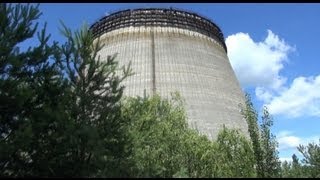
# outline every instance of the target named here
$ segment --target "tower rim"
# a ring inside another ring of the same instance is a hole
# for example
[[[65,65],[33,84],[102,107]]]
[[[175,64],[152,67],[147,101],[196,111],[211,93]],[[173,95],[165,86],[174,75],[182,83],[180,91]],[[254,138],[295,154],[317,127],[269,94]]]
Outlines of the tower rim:
[[[138,8],[136,9],[127,9],[115,12],[109,15],[105,16],[101,18],[90,26],[90,30],[92,31],[94,38],[100,37],[102,35],[108,32],[118,29],[129,27],[139,27],[143,26],[148,27],[168,27],[179,28],[194,31],[200,33],[216,40],[224,49],[227,54],[227,49],[222,31],[215,23],[208,19],[195,13],[190,11],[182,10],[175,8]]]

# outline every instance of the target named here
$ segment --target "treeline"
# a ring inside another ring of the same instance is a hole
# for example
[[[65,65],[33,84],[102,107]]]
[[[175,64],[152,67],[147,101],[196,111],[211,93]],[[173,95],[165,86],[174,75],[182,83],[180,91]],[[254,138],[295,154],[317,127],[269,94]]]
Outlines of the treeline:
[[[294,154],[292,163],[285,162],[281,164],[278,157],[276,137],[270,131],[273,121],[266,108],[260,121],[248,95],[242,114],[248,123],[250,138],[243,136],[238,130],[222,129],[215,141],[210,140],[196,131],[188,128],[186,118],[183,99],[176,93],[168,99],[164,99],[157,95],[149,97],[124,98],[121,82],[132,74],[130,66],[120,68],[115,56],[111,56],[102,62],[97,52],[104,46],[100,42],[94,43],[92,34],[86,26],[74,32],[63,25],[61,30],[66,38],[65,44],[50,43],[45,27],[39,30],[36,21],[41,15],[37,6],[23,5],[15,5],[0,3],[0,176],[5,177],[320,177],[320,148],[316,143],[298,147],[304,158],[301,162]],[[38,44],[22,52],[19,48],[21,43],[33,37],[38,37]],[[121,74],[117,73],[121,69]]]

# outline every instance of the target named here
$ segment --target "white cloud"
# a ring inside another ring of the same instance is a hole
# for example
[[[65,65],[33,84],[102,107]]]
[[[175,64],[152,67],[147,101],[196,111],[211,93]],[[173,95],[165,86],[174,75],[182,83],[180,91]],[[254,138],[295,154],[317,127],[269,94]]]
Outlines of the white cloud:
[[[310,143],[318,143],[319,141],[320,136],[300,137],[296,136],[293,132],[289,131],[281,131],[276,135],[277,141],[279,144],[278,149],[280,152],[279,157],[280,161],[284,162],[285,160],[288,162],[292,162],[292,155],[294,154],[301,160],[303,159],[303,155],[299,152],[297,148],[300,144],[305,146],[309,144]]]
[[[255,93],[259,100],[261,100],[265,102],[270,102],[273,96],[273,95],[270,91],[263,87],[256,87],[255,92]]]
[[[249,34],[240,32],[227,37],[226,42],[228,49],[228,56],[239,81],[244,88],[251,87],[255,87],[255,96],[265,104],[268,108],[269,112],[273,115],[284,115],[293,118],[307,115],[320,117],[320,75],[307,77],[300,76],[295,78],[292,82],[287,82],[287,78],[281,75],[280,72],[284,67],[285,63],[289,61],[288,54],[296,49],[289,45],[270,30],[268,30],[268,35],[262,42],[256,42],[251,38]],[[292,161],[291,154],[296,154],[301,160],[302,154],[296,149],[300,144],[305,145],[312,142],[319,143],[320,134],[315,136],[308,137],[296,136],[293,132],[287,131],[282,131],[276,135],[279,145],[278,150],[281,151],[282,156],[280,158],[281,161]]]
[[[320,75],[314,77],[298,77],[294,79],[290,87],[280,92],[278,96],[275,96],[269,99],[268,103],[265,105],[268,107],[271,114],[276,115],[280,114],[285,115],[289,117],[298,117],[303,115],[316,116],[320,117]]]
[[[290,131],[280,131],[276,136],[278,144],[279,142],[278,150],[282,150],[295,149],[301,144],[302,145],[306,145],[313,142],[317,144],[320,137],[320,136],[303,137],[299,137],[292,134],[294,133]]]
[[[279,71],[283,68],[284,64],[288,59],[288,53],[294,49],[270,30],[268,30],[268,34],[264,41],[260,42],[256,42],[251,38],[249,34],[240,32],[229,36],[226,39],[226,44],[228,48],[228,56],[230,60],[232,66],[236,74],[238,79],[243,87],[254,86],[261,87],[265,87],[277,90],[286,82],[286,78],[279,75]]]
[[[287,77],[281,76],[280,72],[284,67],[285,62],[288,62],[288,54],[296,49],[289,45],[284,40],[280,38],[270,30],[268,30],[268,35],[262,42],[256,42],[251,38],[249,34],[240,32],[227,37],[226,42],[228,49],[228,55],[232,66],[242,87],[255,87],[255,94],[258,100],[260,100],[268,107],[269,111],[272,115],[284,115],[291,118],[294,118],[306,115],[320,117],[320,75],[313,77],[305,77],[301,76],[294,79],[291,85],[286,85],[287,81]]]
[[[276,137],[277,137],[277,142],[278,140],[279,145],[278,149],[281,150],[283,150],[291,148],[295,148],[300,145],[302,141],[301,138],[291,135],[292,133],[289,131],[283,131],[279,133]]]
[[[287,161],[288,162],[292,162],[292,157],[282,157],[278,159],[282,162]]]

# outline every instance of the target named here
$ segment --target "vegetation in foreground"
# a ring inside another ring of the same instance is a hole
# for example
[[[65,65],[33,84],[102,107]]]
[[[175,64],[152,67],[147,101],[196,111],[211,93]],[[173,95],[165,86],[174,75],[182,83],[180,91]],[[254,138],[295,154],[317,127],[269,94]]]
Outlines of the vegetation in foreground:
[[[128,98],[122,97],[124,88],[120,83],[132,73],[130,67],[119,67],[115,56],[111,56],[105,61],[101,61],[98,52],[103,45],[98,42],[94,43],[92,35],[86,26],[74,33],[64,26],[62,31],[66,39],[66,43],[61,45],[57,42],[49,43],[50,36],[46,34],[46,26],[39,31],[36,20],[41,16],[38,7],[27,5],[15,5],[0,3],[0,10],[0,175],[12,177],[177,177],[320,177],[320,142],[298,147],[304,158],[300,161],[294,154],[292,163],[279,161],[275,136],[270,131],[273,121],[266,108],[260,121],[248,95],[243,114],[248,123],[250,138],[245,138],[238,130],[222,129],[215,141],[211,141],[206,137],[187,127],[185,111],[182,98],[177,94],[166,100],[159,96]],[[33,37],[38,37],[38,45],[22,52],[19,48],[21,43]]]

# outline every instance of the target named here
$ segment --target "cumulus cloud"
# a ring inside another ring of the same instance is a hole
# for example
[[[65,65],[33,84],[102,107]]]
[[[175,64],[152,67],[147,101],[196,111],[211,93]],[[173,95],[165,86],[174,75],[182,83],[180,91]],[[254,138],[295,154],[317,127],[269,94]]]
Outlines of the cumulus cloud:
[[[309,144],[310,143],[318,143],[319,141],[320,136],[300,137],[296,136],[292,131],[281,131],[276,135],[278,143],[279,143],[278,149],[281,153],[283,155],[279,157],[280,161],[284,162],[285,160],[288,162],[292,162],[292,155],[294,154],[301,160],[303,157],[301,153],[297,150],[297,148],[300,144],[305,146]]]
[[[286,78],[279,75],[279,71],[284,68],[284,64],[288,59],[288,53],[295,49],[289,45],[270,30],[268,30],[268,35],[264,40],[260,42],[256,42],[251,38],[249,34],[240,32],[229,36],[226,39],[226,44],[228,48],[228,55],[232,66],[236,74],[238,79],[243,87],[265,87],[277,90],[286,82]],[[267,94],[262,96],[269,96]],[[264,91],[260,91],[261,94]]]
[[[279,93],[279,95],[271,98],[266,105],[268,107],[271,114],[278,114],[285,115],[289,117],[298,117],[303,115],[316,116],[320,117],[320,75],[314,77],[299,77],[295,78],[289,88]]]
[[[292,135],[292,132],[288,131],[282,131],[276,136],[279,144],[278,149],[281,150],[287,150],[285,149],[295,148],[301,144],[302,140],[301,138],[297,137]]]
[[[229,36],[226,38],[226,42],[228,49],[228,55],[232,66],[242,87],[254,87],[257,99],[262,101],[268,108],[270,113],[273,115],[283,115],[294,118],[306,115],[320,117],[320,75],[313,77],[305,77],[301,76],[296,78],[288,85],[287,78],[281,75],[280,72],[284,67],[285,63],[289,61],[287,56],[290,52],[295,51],[295,48],[288,44],[282,39],[278,35],[274,34],[271,30],[267,30],[267,36],[263,41],[257,42],[252,39],[249,34],[240,32]]]
[[[276,135],[278,143],[279,143],[278,150],[283,150],[294,149],[296,150],[299,145],[306,145],[313,142],[317,143],[320,137],[320,136],[302,137],[295,136],[292,131],[281,131]]]
[[[226,37],[226,44],[228,48],[228,55],[232,66],[243,88],[254,87],[257,99],[262,101],[272,115],[284,115],[291,118],[295,118],[308,115],[320,117],[320,75],[307,77],[301,76],[297,77],[291,82],[287,82],[287,78],[280,74],[287,62],[289,62],[288,55],[296,49],[288,44],[277,35],[270,30],[268,30],[267,38],[259,42],[253,40],[249,34],[240,32]],[[300,144],[305,145],[314,142],[319,142],[320,134],[312,137],[304,137],[296,136],[292,131],[282,131],[276,134],[278,145],[278,150],[284,152],[284,156],[279,159],[282,161],[292,161],[291,155],[294,154],[303,158],[297,148]]]
[[[261,87],[256,87],[255,89],[255,93],[259,100],[261,100],[265,102],[269,102],[271,101],[273,97],[273,93],[270,92],[272,91],[265,89],[267,88]]]

